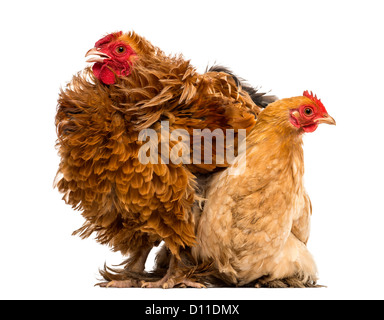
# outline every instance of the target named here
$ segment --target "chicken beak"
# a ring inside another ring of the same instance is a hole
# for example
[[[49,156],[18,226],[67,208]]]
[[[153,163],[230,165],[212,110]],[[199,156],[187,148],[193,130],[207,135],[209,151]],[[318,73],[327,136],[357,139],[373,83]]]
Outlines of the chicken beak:
[[[332,117],[327,114],[322,118],[317,119],[318,124],[323,123],[331,125],[336,125],[336,121]]]
[[[106,54],[95,48],[91,48],[86,54],[85,57],[91,56],[95,56],[90,58],[89,59],[85,61],[89,63],[96,62],[100,62],[100,63],[104,62],[105,59],[110,59],[110,57]]]

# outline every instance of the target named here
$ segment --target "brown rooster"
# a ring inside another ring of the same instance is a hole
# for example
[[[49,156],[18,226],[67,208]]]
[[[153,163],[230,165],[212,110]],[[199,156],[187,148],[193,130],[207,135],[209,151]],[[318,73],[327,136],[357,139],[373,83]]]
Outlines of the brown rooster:
[[[304,168],[302,142],[303,133],[315,131],[320,123],[335,124],[334,120],[328,113],[319,99],[306,91],[303,96],[280,100],[273,103],[260,113],[256,125],[247,137],[247,151],[239,156],[236,162],[229,168],[212,176],[206,189],[204,209],[196,214],[201,217],[197,225],[197,245],[191,249],[196,262],[210,266],[216,278],[228,285],[245,286],[256,282],[256,286],[279,287],[297,287],[312,286],[316,284],[317,272],[315,263],[306,246],[309,237],[310,219],[312,209],[310,200],[303,185]]]
[[[272,99],[248,89],[253,98],[241,87],[237,78],[219,68],[199,75],[191,64],[180,56],[168,56],[134,32],[126,33],[118,32],[110,34],[98,41],[86,56],[93,56],[87,61],[95,64],[76,75],[59,95],[56,122],[58,139],[57,146],[61,159],[56,180],[58,190],[64,194],[63,199],[75,209],[80,210],[86,221],[82,227],[73,233],[85,238],[95,233],[98,242],[110,245],[114,250],[129,256],[120,275],[114,277],[105,270],[101,272],[107,280],[117,280],[101,284],[105,286],[127,287],[140,285],[136,277],[128,275],[142,274],[149,251],[163,240],[173,256],[168,271],[160,281],[143,283],[148,287],[172,287],[180,283],[194,284],[184,279],[174,281],[181,247],[195,245],[194,219],[191,208],[195,200],[195,173],[201,172],[206,173],[229,164],[217,160],[213,149],[211,162],[198,164],[151,163],[143,164],[139,159],[140,148],[147,142],[139,140],[139,133],[144,129],[153,129],[161,142],[161,121],[168,121],[170,130],[183,129],[192,134],[194,129],[234,129],[236,135],[239,129],[251,130],[261,109],[253,101],[265,106]],[[169,148],[173,147],[177,142],[171,142]]]

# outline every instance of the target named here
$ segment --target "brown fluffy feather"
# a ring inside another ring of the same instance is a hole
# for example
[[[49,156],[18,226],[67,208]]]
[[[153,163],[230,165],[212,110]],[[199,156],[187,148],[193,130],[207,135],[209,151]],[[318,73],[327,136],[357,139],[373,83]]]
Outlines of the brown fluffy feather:
[[[127,264],[130,270],[141,272],[145,265],[138,256],[163,240],[174,255],[178,256],[180,247],[193,246],[195,242],[194,219],[191,210],[195,197],[195,172],[212,172],[220,166],[225,167],[227,163],[217,165],[214,155],[210,165],[141,164],[138,160],[138,152],[143,143],[138,140],[139,130],[150,128],[156,130],[160,137],[160,121],[169,121],[171,130],[181,127],[191,133],[194,129],[245,129],[249,132],[253,127],[260,109],[236,83],[231,76],[222,72],[208,72],[201,75],[181,56],[167,56],[143,38],[132,32],[121,36],[138,54],[133,63],[132,73],[127,77],[120,77],[115,85],[107,86],[100,83],[94,76],[90,68],[78,73],[59,95],[56,122],[58,139],[57,146],[61,160],[57,177],[57,188],[64,194],[63,199],[75,209],[79,210],[86,221],[82,227],[73,233],[85,238],[96,232],[97,242],[110,245],[114,250],[133,257]]]

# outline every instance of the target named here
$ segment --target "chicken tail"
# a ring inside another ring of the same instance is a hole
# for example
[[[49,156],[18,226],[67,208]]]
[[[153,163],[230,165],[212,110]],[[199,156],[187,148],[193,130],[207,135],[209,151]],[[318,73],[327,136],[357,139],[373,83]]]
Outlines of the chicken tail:
[[[207,72],[222,72],[231,75],[235,82],[237,86],[242,88],[246,92],[247,92],[250,97],[254,103],[260,107],[264,108],[274,101],[278,100],[278,97],[274,95],[267,95],[267,93],[257,91],[260,89],[251,86],[242,78],[234,74],[229,68],[219,65],[214,65],[205,71]]]

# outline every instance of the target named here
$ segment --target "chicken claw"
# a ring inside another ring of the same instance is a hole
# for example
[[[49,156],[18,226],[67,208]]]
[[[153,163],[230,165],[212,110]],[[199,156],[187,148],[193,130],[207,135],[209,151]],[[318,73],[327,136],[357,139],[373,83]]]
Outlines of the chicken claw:
[[[138,280],[133,279],[130,279],[126,280],[113,280],[108,282],[104,282],[96,284],[95,286],[97,285],[101,287],[110,288],[110,287],[115,288],[139,288],[141,287],[143,282]]]
[[[171,279],[161,279],[160,281],[152,282],[143,282],[143,283],[141,287],[144,288],[161,288],[166,289],[180,287],[202,288],[206,288],[206,286],[198,282],[195,282],[184,278],[184,279],[177,280],[173,278],[169,278]]]
[[[157,281],[152,282],[148,281],[143,281],[141,288],[161,288],[165,289],[172,288],[190,287],[195,288],[207,288],[204,284],[191,280],[188,275],[186,275],[184,271],[180,269],[179,265],[179,261],[173,255],[170,259],[168,268],[167,272],[163,277],[163,278]]]

